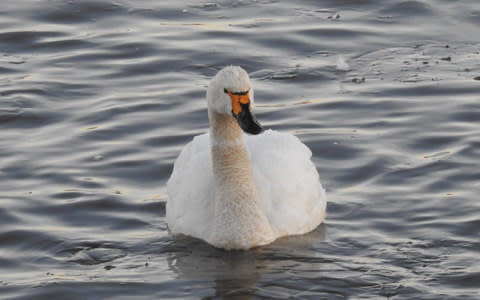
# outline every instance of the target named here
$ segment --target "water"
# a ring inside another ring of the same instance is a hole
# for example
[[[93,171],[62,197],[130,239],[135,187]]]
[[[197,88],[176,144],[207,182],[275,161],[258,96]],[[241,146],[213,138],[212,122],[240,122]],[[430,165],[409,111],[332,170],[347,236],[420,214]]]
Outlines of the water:
[[[411,1],[243,1],[191,2],[121,1],[2,1],[0,13],[0,299],[112,299],[197,298],[428,299],[479,299],[480,265],[478,261],[480,249],[480,172],[478,166],[480,155],[480,6],[476,0],[454,1],[437,0]],[[166,182],[179,151],[194,136],[207,131],[205,89],[210,79],[223,65],[242,65],[251,75],[256,90],[257,116],[266,128],[295,133],[315,153],[313,158],[329,196],[328,220],[309,235],[281,239],[269,246],[245,252],[225,252],[189,238],[171,238],[165,220]]]

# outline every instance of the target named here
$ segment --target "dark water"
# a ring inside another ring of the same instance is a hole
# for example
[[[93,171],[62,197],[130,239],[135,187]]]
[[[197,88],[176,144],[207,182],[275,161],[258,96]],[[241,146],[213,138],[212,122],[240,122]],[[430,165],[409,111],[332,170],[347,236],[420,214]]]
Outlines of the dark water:
[[[190,1],[1,1],[0,17],[0,299],[132,299],[197,298],[402,299],[480,299],[480,149],[480,5],[477,0],[383,1]],[[166,182],[177,154],[192,137],[208,130],[204,92],[209,80],[223,65],[241,65],[251,74],[256,91],[258,118],[267,128],[294,133],[310,147],[329,198],[327,222],[309,235],[282,239],[269,246],[246,252],[225,252],[188,238],[171,238],[165,220]]]

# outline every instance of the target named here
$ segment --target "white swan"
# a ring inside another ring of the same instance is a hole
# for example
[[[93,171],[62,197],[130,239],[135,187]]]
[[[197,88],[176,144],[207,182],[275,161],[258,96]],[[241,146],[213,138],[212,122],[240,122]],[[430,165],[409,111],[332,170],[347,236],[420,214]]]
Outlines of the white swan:
[[[196,137],[184,148],[175,162],[172,174],[167,184],[168,201],[166,214],[169,230],[174,234],[183,234],[201,239],[216,247],[227,249],[246,249],[267,244],[282,236],[306,233],[314,229],[324,220],[326,211],[326,196],[315,167],[311,160],[311,150],[292,135],[269,130],[262,133],[262,128],[252,114],[253,92],[248,75],[241,67],[230,66],[220,70],[210,83],[207,93],[210,132]],[[245,135],[242,130],[246,132],[256,135]]]

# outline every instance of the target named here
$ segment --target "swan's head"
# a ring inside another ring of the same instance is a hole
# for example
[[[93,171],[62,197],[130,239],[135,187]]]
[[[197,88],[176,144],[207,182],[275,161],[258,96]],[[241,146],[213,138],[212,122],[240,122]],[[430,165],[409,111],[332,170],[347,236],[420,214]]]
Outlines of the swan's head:
[[[209,111],[224,115],[232,115],[237,121],[242,130],[251,134],[257,134],[262,133],[263,129],[256,119],[252,112],[254,99],[254,94],[251,86],[249,77],[246,71],[240,67],[236,66],[231,66],[221,69],[211,81],[207,91],[207,98]]]

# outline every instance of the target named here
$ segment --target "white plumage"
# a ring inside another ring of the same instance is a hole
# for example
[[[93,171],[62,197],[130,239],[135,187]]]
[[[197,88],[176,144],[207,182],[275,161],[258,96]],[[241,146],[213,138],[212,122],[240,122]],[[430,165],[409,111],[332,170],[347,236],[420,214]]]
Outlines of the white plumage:
[[[227,116],[215,117],[217,113],[209,107],[210,123],[214,124],[224,122],[220,130],[211,124],[210,133],[197,136],[183,149],[175,163],[172,174],[168,182],[167,221],[171,232],[175,234],[184,234],[204,240],[217,247],[228,249],[245,249],[266,244],[281,236],[307,233],[317,227],[325,219],[326,205],[326,196],[315,167],[311,160],[311,150],[292,135],[269,130],[257,135],[246,135],[240,131],[240,127]],[[241,75],[236,75],[239,81],[248,80],[248,76],[240,67],[227,67]],[[224,68],[212,81],[211,87],[223,88],[221,75]],[[246,149],[246,155],[236,154],[237,149]],[[223,155],[234,163],[223,163]],[[236,131],[236,137],[230,137],[230,131]],[[222,98],[208,101],[230,101]],[[222,161],[213,163],[212,157]],[[223,133],[218,135],[218,129]]]

